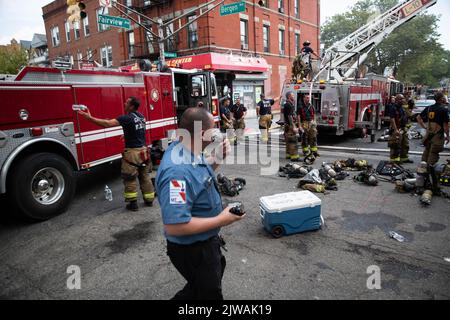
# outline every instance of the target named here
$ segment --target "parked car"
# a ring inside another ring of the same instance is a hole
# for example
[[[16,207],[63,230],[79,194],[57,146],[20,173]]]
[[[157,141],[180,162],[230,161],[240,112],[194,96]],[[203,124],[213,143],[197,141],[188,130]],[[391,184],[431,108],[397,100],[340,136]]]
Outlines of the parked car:
[[[412,112],[413,112],[413,116],[412,117],[413,121],[416,121],[417,115],[418,115],[428,106],[435,104],[435,100],[428,99],[426,100],[419,100],[415,101],[415,105]]]

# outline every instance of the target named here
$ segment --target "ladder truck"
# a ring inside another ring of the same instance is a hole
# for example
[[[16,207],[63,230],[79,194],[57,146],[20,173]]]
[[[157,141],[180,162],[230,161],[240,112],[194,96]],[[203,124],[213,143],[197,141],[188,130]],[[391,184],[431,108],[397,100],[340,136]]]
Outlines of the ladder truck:
[[[297,105],[301,105],[303,95],[310,95],[310,100],[315,109],[318,132],[336,135],[341,135],[348,131],[367,129],[371,137],[371,142],[375,141],[375,129],[380,129],[384,110],[383,105],[390,94],[395,94],[392,89],[392,81],[385,77],[378,76],[374,77],[358,78],[359,68],[367,58],[370,52],[397,28],[435,4],[438,0],[407,0],[395,6],[386,12],[378,16],[348,36],[334,44],[324,52],[318,71],[311,82],[304,82],[300,80],[287,83],[283,86],[282,97],[285,98],[285,92],[293,91]]]

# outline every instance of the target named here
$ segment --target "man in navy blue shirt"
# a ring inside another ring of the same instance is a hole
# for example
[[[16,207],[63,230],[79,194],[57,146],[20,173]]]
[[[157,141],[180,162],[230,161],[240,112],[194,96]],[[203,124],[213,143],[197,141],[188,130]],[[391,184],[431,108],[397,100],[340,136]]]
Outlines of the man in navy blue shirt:
[[[150,178],[151,164],[150,158],[147,147],[145,135],[146,131],[146,122],[144,116],[137,111],[140,105],[139,100],[134,97],[129,97],[125,103],[125,110],[126,114],[120,116],[115,119],[101,119],[93,117],[88,110],[86,112],[78,111],[78,113],[94,124],[107,128],[111,127],[122,126],[124,134],[125,146],[122,156],[122,160],[121,173],[124,185],[124,197],[127,204],[126,209],[133,211],[138,211],[137,200],[138,196],[136,179],[138,178],[145,204],[148,206],[152,206],[155,195],[153,185]]]
[[[221,199],[216,180],[214,171],[218,166],[216,159],[222,160],[228,153],[231,147],[227,139],[219,144],[223,152],[210,158],[205,158],[203,152],[208,145],[212,143],[208,136],[214,127],[214,120],[211,114],[202,108],[189,108],[184,112],[179,125],[180,129],[184,130],[184,134],[179,141],[171,144],[164,155],[156,176],[156,187],[161,210],[165,236],[167,240],[167,253],[174,266],[187,281],[186,286],[174,296],[174,300],[210,299],[219,300],[223,299],[221,283],[226,261],[220,250],[220,239],[218,235],[221,227],[228,225],[243,218],[230,213],[230,208],[223,208]]]

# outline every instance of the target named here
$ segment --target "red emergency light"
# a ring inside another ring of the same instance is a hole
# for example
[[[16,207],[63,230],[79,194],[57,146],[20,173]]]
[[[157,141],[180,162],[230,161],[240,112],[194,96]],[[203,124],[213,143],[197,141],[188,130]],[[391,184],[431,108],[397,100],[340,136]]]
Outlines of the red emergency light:
[[[35,137],[38,136],[42,136],[43,134],[43,129],[41,128],[31,128],[31,136]]]

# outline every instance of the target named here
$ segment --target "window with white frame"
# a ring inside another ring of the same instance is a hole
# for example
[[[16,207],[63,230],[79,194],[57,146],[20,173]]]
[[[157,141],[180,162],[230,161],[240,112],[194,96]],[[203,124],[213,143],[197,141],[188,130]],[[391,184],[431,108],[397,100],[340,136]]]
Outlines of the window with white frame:
[[[299,1],[301,0],[294,0],[294,13],[295,17],[299,18]]]
[[[270,52],[270,28],[268,25],[264,25],[263,28],[263,51],[267,53]]]
[[[284,55],[285,53],[285,31],[283,29],[279,29],[279,53],[280,55]]]
[[[109,13],[109,11],[107,7],[99,7],[101,8],[97,9],[97,23],[98,31],[101,32],[105,31],[110,29],[110,26],[102,24],[99,23],[98,15],[100,14],[104,15],[108,15]]]
[[[74,28],[74,32],[75,36],[74,35],[75,40],[81,39],[80,38],[80,23],[79,21],[75,21],[73,24]]]
[[[135,57],[135,38],[134,31],[130,31],[129,33],[128,31],[128,35],[129,53],[129,59],[131,59]]]
[[[197,21],[194,22],[188,26],[188,47],[190,48],[194,48],[198,46],[198,28]],[[187,21],[188,19],[188,23],[196,19],[198,17],[195,15],[190,15],[192,16],[188,16]]]
[[[70,32],[71,29],[70,24],[67,20],[65,23],[65,27],[66,41],[69,42],[71,41],[71,37]]]
[[[53,47],[56,47],[60,45],[59,27],[57,26],[50,28],[50,31],[52,39],[52,43]]]
[[[300,35],[299,33],[295,33],[295,45],[296,55],[299,55],[301,51],[300,39]]]
[[[101,55],[102,65],[105,67],[112,67],[113,63],[112,58],[112,46],[106,46],[101,48]]]
[[[87,18],[83,19],[84,33],[85,37],[90,35],[90,31],[89,22],[88,16],[85,17]]]
[[[243,19],[241,19],[240,22],[240,35],[241,49],[246,50],[248,50],[248,21]]]

